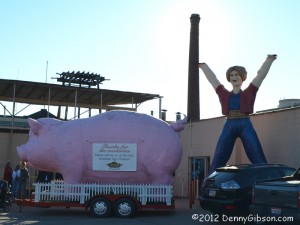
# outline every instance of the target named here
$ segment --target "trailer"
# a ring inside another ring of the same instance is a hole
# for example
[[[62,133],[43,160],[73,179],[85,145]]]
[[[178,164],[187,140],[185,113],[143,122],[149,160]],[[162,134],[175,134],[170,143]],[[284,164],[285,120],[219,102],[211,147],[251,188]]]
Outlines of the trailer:
[[[37,183],[33,184],[35,187],[33,192],[28,199],[22,199],[17,202],[21,208],[22,206],[43,207],[80,207],[90,211],[93,216],[101,218],[110,216],[113,212],[116,217],[126,218],[134,216],[139,210],[148,209],[175,209],[175,203],[173,197],[173,186],[164,184],[119,184],[83,183],[78,184],[68,183],[61,181],[54,180],[49,183]]]

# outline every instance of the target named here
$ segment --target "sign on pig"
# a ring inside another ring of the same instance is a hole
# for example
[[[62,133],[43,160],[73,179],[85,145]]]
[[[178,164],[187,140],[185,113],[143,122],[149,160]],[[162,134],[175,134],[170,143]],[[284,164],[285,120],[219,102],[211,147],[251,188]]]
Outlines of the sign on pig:
[[[168,184],[172,183],[172,175],[177,168],[180,162],[182,154],[182,149],[178,133],[184,126],[185,120],[179,121],[170,125],[163,121],[148,115],[127,111],[111,111],[88,118],[80,119],[69,121],[62,121],[50,118],[43,118],[36,120],[29,118],[28,122],[30,126],[29,139],[27,143],[17,147],[17,149],[20,159],[28,162],[28,165],[40,170],[58,172],[63,175],[65,182],[72,183],[94,182],[101,183],[155,183]]]

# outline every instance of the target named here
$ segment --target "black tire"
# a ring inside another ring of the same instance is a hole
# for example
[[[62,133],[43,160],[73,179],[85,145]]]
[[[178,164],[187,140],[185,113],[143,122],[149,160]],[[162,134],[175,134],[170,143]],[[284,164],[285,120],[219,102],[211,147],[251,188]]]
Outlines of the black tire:
[[[6,212],[10,211],[11,207],[11,199],[7,196],[4,203],[3,204],[3,211]]]
[[[133,200],[126,198],[121,198],[115,203],[114,208],[114,212],[117,217],[124,218],[129,218],[134,216],[136,212],[137,208],[136,205]]]
[[[110,201],[103,197],[98,197],[93,200],[90,205],[90,212],[93,216],[101,218],[108,217],[110,215],[111,211],[111,205]]]

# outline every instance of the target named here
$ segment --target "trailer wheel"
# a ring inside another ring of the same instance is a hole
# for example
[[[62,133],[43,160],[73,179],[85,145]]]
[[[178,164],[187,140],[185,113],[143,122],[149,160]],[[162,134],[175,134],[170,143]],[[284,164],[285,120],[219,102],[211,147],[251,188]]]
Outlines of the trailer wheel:
[[[121,198],[115,203],[114,208],[114,212],[117,217],[125,218],[129,218],[133,216],[136,212],[136,208],[137,209],[135,204],[131,199],[125,198]]]
[[[98,217],[108,217],[111,212],[111,204],[107,199],[102,197],[98,197],[93,200],[90,205],[90,212],[93,216]]]
[[[9,202],[5,202],[3,205],[3,211],[6,212],[10,211],[11,207],[11,203]]]
[[[5,196],[5,198],[2,204],[3,204],[2,208],[3,206],[3,211],[6,212],[10,211],[11,207],[11,200],[9,196]]]

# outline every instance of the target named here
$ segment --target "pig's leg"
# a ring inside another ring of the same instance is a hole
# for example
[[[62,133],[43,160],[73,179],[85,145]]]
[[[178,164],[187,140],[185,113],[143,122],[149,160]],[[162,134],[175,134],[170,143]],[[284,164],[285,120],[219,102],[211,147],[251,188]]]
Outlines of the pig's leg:
[[[82,182],[82,179],[84,179],[83,174],[84,168],[85,170],[84,164],[84,160],[78,161],[73,158],[69,158],[67,163],[66,161],[65,164],[65,165],[60,168],[61,173],[63,176],[63,178],[65,183],[78,183]]]
[[[157,172],[151,175],[151,181],[152,183],[161,184],[172,184],[173,179],[172,174],[162,171],[163,172]]]

